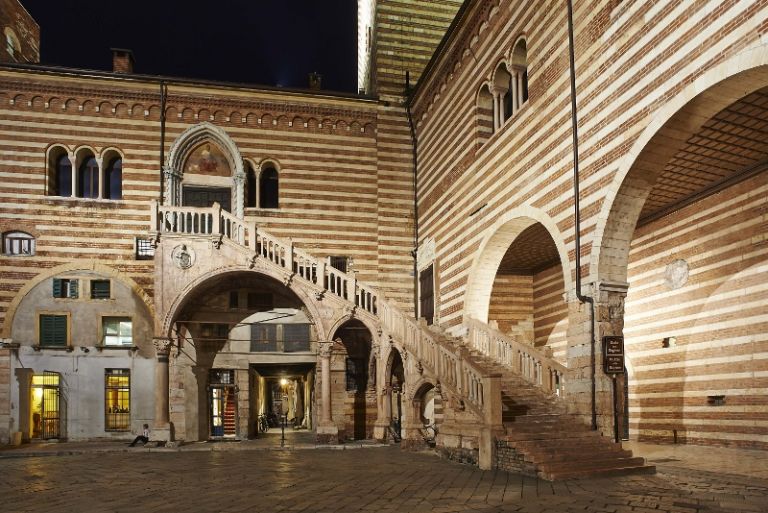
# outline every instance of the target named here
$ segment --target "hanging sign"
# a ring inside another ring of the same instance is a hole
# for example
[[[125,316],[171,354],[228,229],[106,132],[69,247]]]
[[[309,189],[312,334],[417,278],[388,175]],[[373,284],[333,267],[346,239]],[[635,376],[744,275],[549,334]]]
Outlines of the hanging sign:
[[[624,367],[624,340],[623,336],[605,336],[603,339],[603,358],[604,372],[607,374],[622,374],[625,372]]]

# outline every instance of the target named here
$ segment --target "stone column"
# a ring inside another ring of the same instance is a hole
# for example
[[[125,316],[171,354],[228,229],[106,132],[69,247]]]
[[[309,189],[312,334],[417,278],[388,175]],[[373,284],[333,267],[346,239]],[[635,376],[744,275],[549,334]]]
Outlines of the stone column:
[[[103,158],[96,158],[98,169],[98,184],[97,199],[103,199],[103,193],[104,187],[106,183],[105,176],[105,171],[103,165]]]
[[[71,192],[70,197],[76,197],[78,173],[76,163],[77,165],[77,159],[75,155],[70,155],[69,158],[71,165]]]
[[[374,438],[378,440],[384,440],[388,438],[387,428],[390,426],[392,418],[391,405],[391,388],[389,387],[383,386],[377,395],[377,419],[374,425]]]
[[[155,377],[156,381],[155,392],[155,420],[151,435],[151,439],[171,442],[173,439],[171,427],[169,420],[169,355],[172,344],[171,339],[163,337],[157,337],[152,340],[156,348],[157,362],[155,369]]]
[[[518,86],[517,73],[513,72],[510,82],[511,87],[512,109],[512,116],[518,111],[520,104],[518,100],[518,93],[519,89]]]
[[[321,370],[321,418],[317,430],[317,441],[320,443],[338,443],[338,427],[333,423],[331,411],[331,380],[330,361],[332,353],[333,342],[320,342],[318,355],[320,360]]]
[[[493,101],[493,122],[494,132],[498,131],[501,126],[501,122],[500,121],[502,116],[501,111],[503,109],[502,100],[498,91],[494,90],[492,93]]]
[[[605,335],[623,335],[624,300],[628,284],[600,283],[598,287],[593,286],[591,291],[585,287],[584,293],[593,295],[595,302],[595,334],[594,348],[595,370],[595,403],[597,427],[605,436],[611,436],[613,432],[613,403],[611,378],[604,373],[602,362],[602,340]],[[592,354],[590,305],[586,303],[582,304],[575,297],[575,293],[570,293],[569,298],[569,322],[567,335],[568,343],[568,363],[570,379],[565,384],[565,392],[570,413],[582,415],[587,423],[591,423],[592,409]]]
[[[245,199],[245,190],[244,186],[246,179],[245,173],[234,174],[233,179],[234,189],[232,209],[232,214],[241,219],[244,217]]]

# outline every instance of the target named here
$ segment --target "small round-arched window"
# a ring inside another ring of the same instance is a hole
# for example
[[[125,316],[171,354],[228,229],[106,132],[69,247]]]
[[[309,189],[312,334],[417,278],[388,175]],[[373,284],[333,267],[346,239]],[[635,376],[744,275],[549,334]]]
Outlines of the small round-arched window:
[[[35,254],[35,238],[31,235],[27,233],[19,231],[4,232],[2,236],[3,252],[5,256],[31,256]]]
[[[263,168],[260,175],[259,184],[259,194],[260,198],[259,207],[266,209],[277,209],[279,206],[279,192],[278,171],[270,165]]]
[[[105,172],[104,197],[107,199],[122,199],[122,159],[118,157],[113,159],[109,164]]]

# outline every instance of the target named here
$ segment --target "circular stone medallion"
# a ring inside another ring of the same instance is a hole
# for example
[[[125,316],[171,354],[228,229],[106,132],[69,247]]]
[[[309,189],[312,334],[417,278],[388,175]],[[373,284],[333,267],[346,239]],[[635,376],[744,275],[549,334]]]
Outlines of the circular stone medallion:
[[[689,275],[689,267],[686,261],[682,259],[677,259],[667,265],[665,272],[665,282],[670,289],[677,289],[683,286],[687,283]]]
[[[179,245],[174,248],[171,255],[172,259],[176,266],[182,269],[187,269],[193,266],[195,262],[195,254],[193,250],[185,245]]]

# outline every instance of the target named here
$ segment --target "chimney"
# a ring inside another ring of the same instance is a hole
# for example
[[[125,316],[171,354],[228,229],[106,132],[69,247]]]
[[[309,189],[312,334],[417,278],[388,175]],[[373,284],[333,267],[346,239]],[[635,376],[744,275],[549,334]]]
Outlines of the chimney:
[[[320,90],[321,88],[322,75],[316,72],[312,72],[308,74],[309,85],[309,89],[314,90]]]
[[[111,48],[113,55],[113,72],[116,73],[132,74],[134,70],[134,59],[133,52],[127,49]]]

